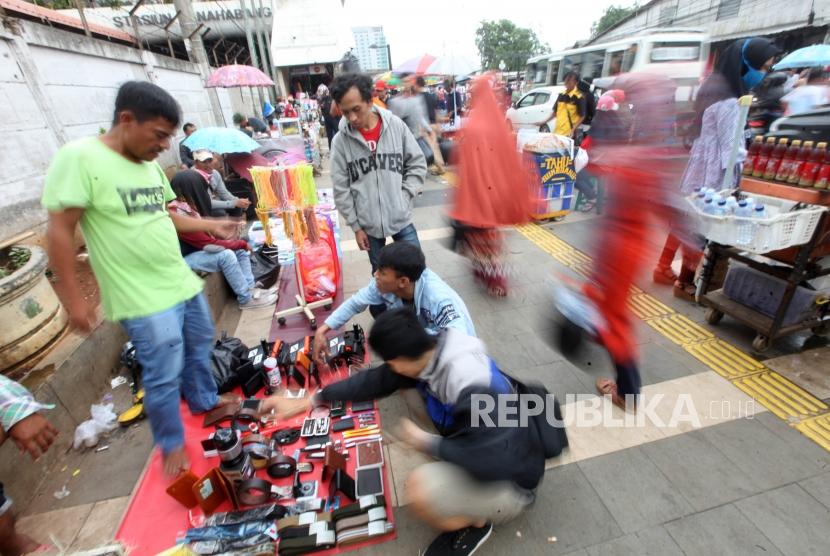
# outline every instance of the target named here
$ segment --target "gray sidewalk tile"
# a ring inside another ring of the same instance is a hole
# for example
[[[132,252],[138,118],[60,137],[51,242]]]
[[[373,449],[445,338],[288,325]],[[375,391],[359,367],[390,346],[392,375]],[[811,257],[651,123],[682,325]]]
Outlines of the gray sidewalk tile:
[[[656,343],[649,342],[641,345],[639,358],[641,379],[643,385],[649,385],[690,375],[699,372],[709,371],[706,367],[694,369],[690,367],[695,360],[688,354],[681,358],[666,348]]]
[[[762,412],[754,415],[755,420],[762,424],[785,442],[789,451],[798,454],[799,458],[811,462],[823,472],[830,471],[830,453],[792,427],[786,422],[769,412]]]
[[[595,394],[593,385],[586,384],[587,380],[583,382],[578,375],[585,375],[570,363],[566,361],[557,361],[551,363],[539,365],[518,371],[513,375],[520,380],[541,382],[550,392],[559,398],[560,403],[564,405],[567,394]]]
[[[803,489],[827,508],[830,509],[830,471],[798,483]]]
[[[583,461],[578,464],[624,532],[630,533],[693,513],[693,509],[684,498],[640,448],[633,448]]]
[[[746,474],[757,487],[759,492],[774,488],[819,474],[822,470],[810,458],[795,450],[785,441],[755,419],[739,419],[699,431],[700,435],[722,452],[736,467]]]
[[[696,510],[704,510],[755,494],[760,491],[751,479],[703,436],[699,430],[641,446],[644,452]]]
[[[527,354],[534,364],[540,365],[564,360],[564,356],[557,350],[552,347],[552,342],[541,334],[532,332],[530,333],[523,333],[516,336],[522,350]]]
[[[683,556],[683,552],[667,532],[663,526],[651,527],[608,542],[590,547],[586,549],[588,556],[630,556],[635,554],[639,556]]]
[[[537,490],[537,498],[534,506],[515,520],[495,530],[492,538],[482,550],[482,554],[563,554],[621,536],[622,532],[581,470],[575,465],[565,465],[548,471]],[[550,537],[557,537],[555,544],[548,541]],[[516,535],[517,530],[521,536]]]
[[[830,527],[830,510],[823,506],[806,492],[798,484],[792,484],[739,501],[733,504],[769,539],[788,556],[816,556],[830,553],[830,538],[828,534]]]
[[[754,555],[774,556],[782,554],[776,546],[733,505],[729,504],[671,522],[664,525],[675,541],[687,555],[733,555],[737,556]]]

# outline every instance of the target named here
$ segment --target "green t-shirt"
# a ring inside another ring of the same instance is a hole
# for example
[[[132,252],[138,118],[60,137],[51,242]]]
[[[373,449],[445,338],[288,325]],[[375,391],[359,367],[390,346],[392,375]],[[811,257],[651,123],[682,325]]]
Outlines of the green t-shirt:
[[[176,231],[164,204],[176,198],[166,177],[157,162],[134,163],[111,149],[96,137],[78,140],[63,146],[57,153],[47,173],[42,203],[48,211],[61,211],[67,208],[84,208],[80,224],[86,240],[91,265],[99,285],[106,318],[115,321],[146,316],[166,310],[198,294],[203,288],[202,280],[192,272],[182,257]]]

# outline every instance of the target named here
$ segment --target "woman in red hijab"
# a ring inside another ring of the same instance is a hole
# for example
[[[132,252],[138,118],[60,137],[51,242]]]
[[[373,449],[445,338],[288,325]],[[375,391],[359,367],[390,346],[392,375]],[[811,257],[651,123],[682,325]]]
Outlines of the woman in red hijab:
[[[483,282],[491,295],[504,296],[508,293],[504,258],[504,241],[499,227],[525,223],[533,207],[533,176],[516,149],[516,141],[499,107],[494,93],[492,76],[486,75],[475,80],[472,90],[472,105],[469,117],[465,119],[456,150],[459,167],[459,183],[450,215],[455,229],[454,248],[471,261],[476,278]]]

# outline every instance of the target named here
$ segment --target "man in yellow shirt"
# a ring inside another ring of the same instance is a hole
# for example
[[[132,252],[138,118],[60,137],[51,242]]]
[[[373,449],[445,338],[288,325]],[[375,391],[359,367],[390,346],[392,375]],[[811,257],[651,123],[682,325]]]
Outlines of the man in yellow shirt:
[[[552,114],[544,121],[539,124],[540,128],[555,117],[555,127],[553,131],[556,134],[570,137],[574,137],[576,131],[585,118],[587,105],[585,95],[576,87],[580,76],[575,72],[568,72],[564,78],[565,91],[560,94],[554,104]]]
[[[389,97],[388,88],[385,82],[379,80],[375,83],[374,88],[373,103],[374,105],[384,109],[388,109],[388,105]]]

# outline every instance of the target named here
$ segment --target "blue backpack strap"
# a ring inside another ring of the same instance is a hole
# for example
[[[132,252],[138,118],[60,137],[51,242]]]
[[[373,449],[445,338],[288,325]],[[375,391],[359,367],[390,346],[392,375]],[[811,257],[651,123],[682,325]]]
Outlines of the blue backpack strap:
[[[490,362],[490,373],[491,375],[490,386],[495,394],[504,394],[513,392],[513,386],[510,380],[498,367],[497,363],[491,358],[489,358]]]

